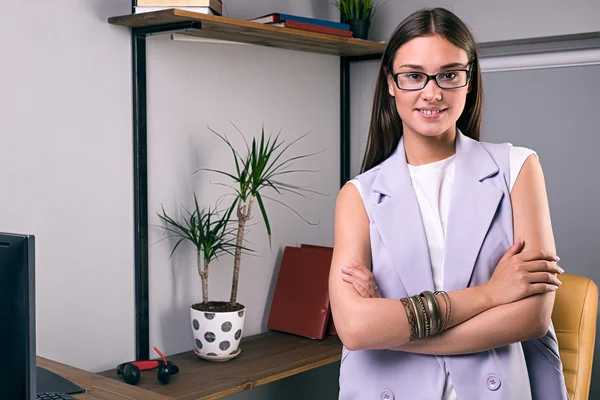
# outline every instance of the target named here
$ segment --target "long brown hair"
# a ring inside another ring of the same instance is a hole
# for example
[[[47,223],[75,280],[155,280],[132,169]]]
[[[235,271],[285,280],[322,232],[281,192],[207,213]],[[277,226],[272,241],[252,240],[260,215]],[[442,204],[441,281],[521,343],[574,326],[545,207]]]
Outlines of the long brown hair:
[[[404,44],[413,38],[437,34],[443,37],[448,41],[466,52],[471,66],[471,89],[467,96],[464,109],[457,123],[458,129],[467,136],[479,141],[481,127],[483,95],[481,80],[481,74],[475,41],[468,27],[452,12],[443,8],[421,9],[412,14],[402,21],[392,35],[384,51],[376,84],[368,139],[365,154],[361,168],[361,172],[365,172],[382,162],[393,153],[398,144],[403,133],[402,121],[397,111],[394,99],[388,92],[388,76],[393,73],[393,63],[397,50]]]

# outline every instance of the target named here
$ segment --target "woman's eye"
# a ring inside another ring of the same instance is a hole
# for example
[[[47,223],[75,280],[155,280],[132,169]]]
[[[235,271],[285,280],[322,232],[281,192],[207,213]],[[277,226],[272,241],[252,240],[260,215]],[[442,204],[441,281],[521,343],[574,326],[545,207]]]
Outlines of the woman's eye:
[[[411,74],[408,74],[407,77],[411,80],[417,81],[422,79],[422,75],[420,74],[415,73]]]
[[[456,78],[457,74],[456,72],[446,72],[441,75],[441,78],[444,80],[451,80],[455,78]]]

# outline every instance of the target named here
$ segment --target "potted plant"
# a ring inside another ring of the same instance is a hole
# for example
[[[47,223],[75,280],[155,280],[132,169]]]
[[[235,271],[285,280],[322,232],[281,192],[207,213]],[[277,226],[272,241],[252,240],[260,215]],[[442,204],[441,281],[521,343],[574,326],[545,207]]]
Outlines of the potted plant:
[[[168,215],[162,207],[162,214],[158,214],[159,218],[165,223],[165,228],[170,234],[178,239],[172,249],[170,257],[184,240],[192,243],[195,249],[197,257],[197,269],[202,283],[202,302],[190,305],[190,314],[191,326],[194,338],[196,354],[200,357],[217,361],[223,361],[239,355],[239,343],[242,335],[245,317],[243,308],[233,308],[229,306],[229,302],[215,301],[209,301],[209,280],[210,263],[223,254],[233,254],[232,250],[236,247],[234,231],[229,226],[232,208],[220,213],[216,208],[200,209],[195,192],[194,201],[195,209],[191,213],[187,210],[187,216],[182,217],[183,221],[179,222]]]
[[[270,200],[280,204],[292,211],[310,225],[316,225],[305,219],[285,203],[266,195],[266,191],[272,191],[279,195],[287,192],[303,196],[303,192],[320,193],[282,181],[283,177],[302,172],[317,172],[305,169],[292,169],[292,163],[318,153],[287,157],[288,149],[308,134],[303,135],[288,144],[281,140],[279,135],[266,138],[263,126],[260,139],[253,138],[251,145],[244,139],[247,151],[243,155],[237,151],[227,137],[212,130],[219,138],[225,142],[232,154],[235,171],[227,172],[209,168],[200,169],[220,174],[232,180],[234,192],[232,204],[219,214],[216,209],[200,210],[195,196],[195,210],[181,223],[168,216],[164,211],[159,216],[165,223],[169,232],[179,238],[172,251],[171,256],[183,239],[192,242],[196,248],[198,260],[198,271],[202,281],[202,303],[193,304],[190,309],[191,322],[195,345],[195,351],[198,356],[213,361],[224,361],[237,356],[240,352],[239,343],[242,336],[246,311],[245,306],[237,302],[237,298],[242,251],[250,250],[243,245],[246,224],[251,217],[254,203],[256,202],[265,225],[270,245],[271,243],[271,228],[264,200]],[[224,253],[233,255],[234,262],[230,301],[209,301],[208,290],[208,273],[210,263]],[[232,220],[232,216],[235,211],[238,220]],[[229,226],[237,222],[236,227]]]
[[[379,6],[379,4],[375,4],[374,0],[336,0],[332,3],[337,7],[341,14],[341,19],[343,23],[347,23],[350,27],[353,33],[353,37],[367,40],[369,31],[371,19]]]

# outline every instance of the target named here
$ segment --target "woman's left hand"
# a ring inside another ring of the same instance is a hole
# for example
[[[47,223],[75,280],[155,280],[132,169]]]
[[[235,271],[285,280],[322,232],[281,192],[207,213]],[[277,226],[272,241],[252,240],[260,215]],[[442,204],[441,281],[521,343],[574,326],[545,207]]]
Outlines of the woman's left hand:
[[[342,266],[342,280],[353,285],[356,291],[364,298],[380,298],[381,296],[373,273],[363,265],[354,260],[350,266]]]

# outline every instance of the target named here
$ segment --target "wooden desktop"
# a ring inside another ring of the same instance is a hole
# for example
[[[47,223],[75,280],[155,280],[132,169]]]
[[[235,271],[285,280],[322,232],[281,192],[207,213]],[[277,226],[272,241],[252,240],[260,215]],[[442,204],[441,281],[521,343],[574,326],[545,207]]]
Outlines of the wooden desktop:
[[[97,374],[92,373],[38,356],[37,359],[37,365],[57,374],[71,381],[85,389],[85,393],[71,395],[76,399],[89,400],[173,400],[173,398],[146,390],[136,386],[132,386],[122,382]]]
[[[338,336],[327,336],[322,340],[314,340],[294,335],[273,331],[243,338],[240,346],[242,350],[241,354],[235,358],[223,363],[218,363],[202,360],[191,351],[166,357],[180,367],[180,373],[172,378],[168,385],[159,384],[156,377],[156,370],[143,371],[140,383],[136,386],[127,385],[117,377],[114,369],[95,374],[42,358],[38,356],[38,365],[67,378],[85,389],[86,393],[72,396],[78,399],[101,400],[117,399],[122,400],[211,400],[218,399],[303,372],[340,361],[342,344]]]

